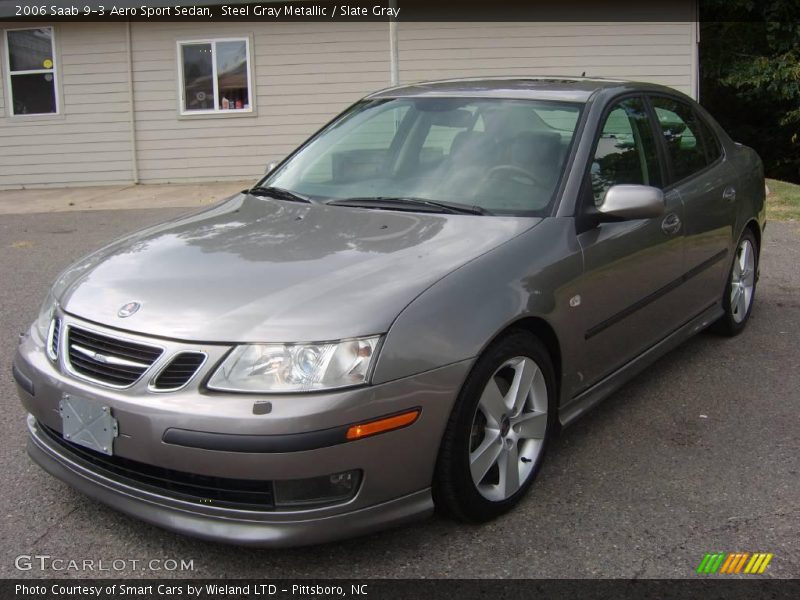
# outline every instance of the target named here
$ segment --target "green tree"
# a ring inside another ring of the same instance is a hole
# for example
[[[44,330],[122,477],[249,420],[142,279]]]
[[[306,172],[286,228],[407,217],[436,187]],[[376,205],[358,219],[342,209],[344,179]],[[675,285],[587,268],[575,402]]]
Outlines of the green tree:
[[[735,140],[755,148],[763,159],[767,176],[800,183],[800,0],[701,0],[700,68],[701,82],[700,100],[715,116]]]

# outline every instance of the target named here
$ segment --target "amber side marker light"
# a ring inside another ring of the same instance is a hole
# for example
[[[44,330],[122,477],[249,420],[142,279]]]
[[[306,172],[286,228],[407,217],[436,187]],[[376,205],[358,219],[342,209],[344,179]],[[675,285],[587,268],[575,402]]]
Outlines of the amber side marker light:
[[[414,410],[368,422],[351,426],[348,430],[346,436],[347,440],[355,440],[408,426],[415,422],[421,412],[421,409],[414,409]]]

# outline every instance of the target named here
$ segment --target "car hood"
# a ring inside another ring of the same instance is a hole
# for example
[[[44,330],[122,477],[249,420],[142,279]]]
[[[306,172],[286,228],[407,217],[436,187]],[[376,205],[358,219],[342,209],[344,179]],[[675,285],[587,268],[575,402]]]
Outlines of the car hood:
[[[210,342],[323,341],[385,332],[404,307],[429,286],[463,264],[534,226],[541,219],[403,212],[278,201],[240,194],[209,210],[147,229],[107,246],[67,270],[60,279],[59,303],[67,313],[105,325],[161,337]],[[117,315],[121,307],[131,302],[140,302],[140,310],[125,319]]]

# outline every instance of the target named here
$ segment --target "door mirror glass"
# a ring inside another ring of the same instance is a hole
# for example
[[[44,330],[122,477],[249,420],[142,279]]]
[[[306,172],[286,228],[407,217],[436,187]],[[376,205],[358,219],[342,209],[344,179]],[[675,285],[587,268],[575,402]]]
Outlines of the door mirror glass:
[[[602,202],[597,208],[600,214],[612,217],[630,220],[655,218],[665,213],[664,195],[662,189],[644,185],[635,185],[621,184],[612,186],[606,191]]]
[[[267,164],[265,171],[265,174],[269,174],[271,172],[276,168],[279,163],[278,161],[272,161]]]

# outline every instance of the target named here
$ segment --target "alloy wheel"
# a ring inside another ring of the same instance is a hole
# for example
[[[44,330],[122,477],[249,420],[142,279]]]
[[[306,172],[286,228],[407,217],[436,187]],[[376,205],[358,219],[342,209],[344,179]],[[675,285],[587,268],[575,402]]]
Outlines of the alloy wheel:
[[[475,413],[470,434],[469,463],[473,482],[478,492],[486,499],[497,502],[510,498],[523,486],[530,476],[543,448],[548,420],[548,394],[545,376],[534,360],[528,357],[518,356],[505,361],[495,372],[484,388]]]
[[[747,316],[752,300],[755,281],[755,264],[754,251],[751,241],[745,238],[739,244],[731,273],[730,304],[733,320],[737,323],[744,321]]]

